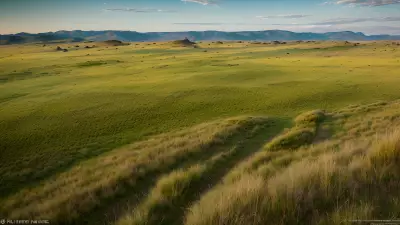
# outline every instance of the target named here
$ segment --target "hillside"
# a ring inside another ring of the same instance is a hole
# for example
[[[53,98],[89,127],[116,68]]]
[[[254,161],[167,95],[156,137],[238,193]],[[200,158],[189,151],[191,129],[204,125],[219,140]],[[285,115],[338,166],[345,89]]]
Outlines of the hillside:
[[[358,33],[349,31],[322,33],[297,33],[288,31],[276,30],[254,31],[231,32],[211,31],[168,32],[157,32],[141,33],[133,31],[78,31],[61,31],[37,34],[20,33],[12,35],[0,35],[0,44],[15,44],[37,42],[45,42],[62,40],[69,41],[80,41],[84,40],[103,41],[114,39],[129,42],[152,41],[170,41],[179,39],[183,39],[187,37],[192,40],[200,41],[213,40],[218,40],[222,41],[227,40],[264,41],[271,41],[275,40],[282,41],[305,40],[337,40],[360,41],[383,40],[400,40],[400,36],[382,35],[373,35],[369,36],[359,32]]]
[[[193,41],[190,37],[163,42],[153,41],[126,44],[110,34],[107,42],[0,45],[0,218],[19,219],[47,219],[53,224],[182,225],[240,225],[291,224],[314,225],[348,224],[345,220],[362,219],[394,219],[400,217],[400,132],[400,60],[400,43],[396,41],[358,42],[342,41]]]
[[[303,113],[296,118],[293,127],[282,131],[282,125],[275,118],[261,117],[237,117],[203,123],[189,128],[152,137],[146,140],[113,150],[108,153],[79,164],[39,185],[12,195],[2,202],[0,213],[11,218],[28,218],[33,215],[47,218],[55,223],[74,224],[96,224],[105,223],[121,225],[143,224],[166,225],[176,224],[193,225],[220,225],[224,224],[239,225],[259,225],[272,222],[276,224],[343,224],[344,220],[377,218],[382,219],[400,215],[398,209],[400,197],[397,191],[400,184],[398,160],[400,156],[400,144],[399,121],[400,101],[388,102],[379,102],[367,105],[354,105],[332,112],[322,112],[318,118],[314,111]],[[309,142],[299,138],[305,134],[304,126],[315,130]],[[296,142],[296,146],[283,145],[292,142]],[[274,148],[270,148],[277,142],[281,143]],[[303,130],[295,135],[293,130]]]

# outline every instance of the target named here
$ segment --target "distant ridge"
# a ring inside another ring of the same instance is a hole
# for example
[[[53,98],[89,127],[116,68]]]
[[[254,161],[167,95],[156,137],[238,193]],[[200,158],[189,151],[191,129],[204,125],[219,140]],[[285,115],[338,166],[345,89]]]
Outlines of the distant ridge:
[[[185,38],[196,41],[218,40],[223,41],[269,41],[320,40],[364,41],[379,40],[400,40],[400,35],[366,35],[360,32],[344,31],[340,32],[314,33],[309,32],[299,33],[289,31],[279,30],[251,31],[228,32],[216,31],[198,31],[176,32],[155,32],[141,33],[134,31],[114,31],[110,30],[102,31],[87,31],[76,30],[72,31],[62,31],[42,33],[36,34],[22,33],[6,35],[0,35],[0,44],[14,44],[38,42],[59,42],[94,41],[118,40],[126,42],[153,41],[164,41],[181,40]]]

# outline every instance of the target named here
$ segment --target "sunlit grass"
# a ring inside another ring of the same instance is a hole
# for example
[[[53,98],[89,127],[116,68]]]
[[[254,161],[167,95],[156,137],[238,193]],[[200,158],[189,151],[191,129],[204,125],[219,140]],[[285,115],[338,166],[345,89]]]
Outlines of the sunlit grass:
[[[376,136],[387,133],[400,125],[399,82],[399,48],[387,42],[363,43],[357,47],[340,42],[290,43],[283,45],[229,42],[223,43],[201,42],[194,47],[176,46],[170,43],[158,42],[115,46],[93,43],[94,49],[61,44],[61,48],[69,48],[68,52],[55,52],[56,45],[24,45],[0,46],[0,214],[10,218],[45,218],[53,221],[78,224],[84,220],[90,224],[117,222],[127,224],[224,224],[229,225],[274,223],[279,224],[337,224],[344,218],[368,218],[398,215],[399,202],[397,194],[398,135]],[[136,199],[124,206],[123,200],[131,197]]]
[[[381,136],[379,140],[369,148],[365,145],[355,143],[343,145],[338,152],[331,152],[320,155],[316,160],[304,159],[291,165],[278,174],[266,179],[254,174],[245,176],[235,182],[218,187],[203,196],[200,201],[193,205],[186,219],[186,225],[215,224],[249,224],[265,224],[265,222],[276,224],[340,224],[349,220],[376,218],[392,218],[400,212],[398,208],[399,196],[397,190],[400,184],[398,177],[399,144],[400,136],[398,130],[396,132],[387,136]],[[216,206],[210,209],[210,205]],[[387,199],[391,199],[390,204]]]

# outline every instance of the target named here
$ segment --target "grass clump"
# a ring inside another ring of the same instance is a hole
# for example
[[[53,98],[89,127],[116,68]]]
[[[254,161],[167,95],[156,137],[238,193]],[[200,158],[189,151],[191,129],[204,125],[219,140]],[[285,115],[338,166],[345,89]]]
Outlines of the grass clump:
[[[284,133],[278,136],[265,145],[265,149],[273,151],[283,149],[296,149],[304,145],[308,145],[312,143],[316,135],[319,124],[323,121],[325,117],[325,113],[321,110],[316,110],[304,113],[296,117],[294,121],[295,122],[295,126]]]
[[[304,145],[311,144],[315,136],[315,130],[311,128],[295,128],[286,133],[275,138],[266,145],[266,149],[269,150],[273,151],[283,149],[296,149]]]
[[[195,204],[190,208],[185,220],[185,225],[246,225],[250,224],[255,225],[263,223],[263,216],[262,207],[267,199],[265,193],[267,189],[264,180],[260,177],[249,175],[247,175],[240,178],[237,182],[219,187],[207,193]]]
[[[325,113],[321,110],[315,110],[301,114],[295,118],[295,122],[297,126],[315,126],[322,122],[323,121],[325,117]]]
[[[400,130],[390,134],[385,138],[378,142],[379,144],[375,145],[375,149],[370,153],[369,157],[371,165],[375,167],[385,167],[388,171],[396,171],[395,168],[399,167],[400,161]],[[392,175],[398,176],[399,171],[395,174],[387,174],[382,172],[384,171],[379,171],[379,173],[383,173],[387,177],[393,179]]]
[[[223,182],[226,183],[231,183],[239,179],[243,176],[248,174],[252,174],[257,169],[261,166],[268,164],[273,160],[287,154],[289,152],[287,151],[259,151],[252,156],[242,162],[234,168],[223,178]]]

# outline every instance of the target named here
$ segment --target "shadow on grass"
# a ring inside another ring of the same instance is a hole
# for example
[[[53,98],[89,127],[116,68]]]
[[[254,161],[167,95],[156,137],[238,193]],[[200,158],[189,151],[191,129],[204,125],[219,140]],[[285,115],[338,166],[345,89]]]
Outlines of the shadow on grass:
[[[88,154],[77,154],[73,157],[69,157],[66,161],[58,162],[58,165],[56,166],[45,168],[41,172],[35,171],[30,172],[32,173],[22,175],[18,177],[12,177],[8,179],[1,177],[0,198],[7,198],[7,197],[17,193],[23,189],[27,189],[35,187],[41,182],[54,176],[64,172],[77,165],[81,162],[98,156],[103,153],[113,149],[120,145],[116,145],[114,146],[109,146],[101,148],[96,149],[96,151],[91,152]],[[1,168],[0,166],[0,172],[2,172]],[[40,160],[36,160],[40,163]],[[0,144],[0,148],[2,147]]]
[[[200,185],[191,191],[189,196],[185,196],[184,201],[173,207],[171,211],[163,213],[163,221],[159,224],[181,224],[187,206],[199,198],[201,194],[218,183],[225,174],[238,163],[261,149],[264,144],[275,135],[279,133],[288,123],[289,119],[272,118],[268,121],[250,137],[249,134],[257,125],[252,125],[241,130],[228,139],[225,143],[216,145],[205,151],[192,154],[184,161],[178,161],[166,170],[154,172],[142,180],[140,184],[133,187],[128,184],[123,184],[125,191],[105,200],[94,209],[80,215],[76,219],[64,224],[111,224],[115,222],[123,216],[132,211],[148,194],[162,176],[180,168],[187,168],[195,164],[204,163],[216,155],[223,152],[227,152],[236,146],[237,150],[233,155],[226,158],[224,163],[216,165],[207,172],[207,176],[201,179]]]

